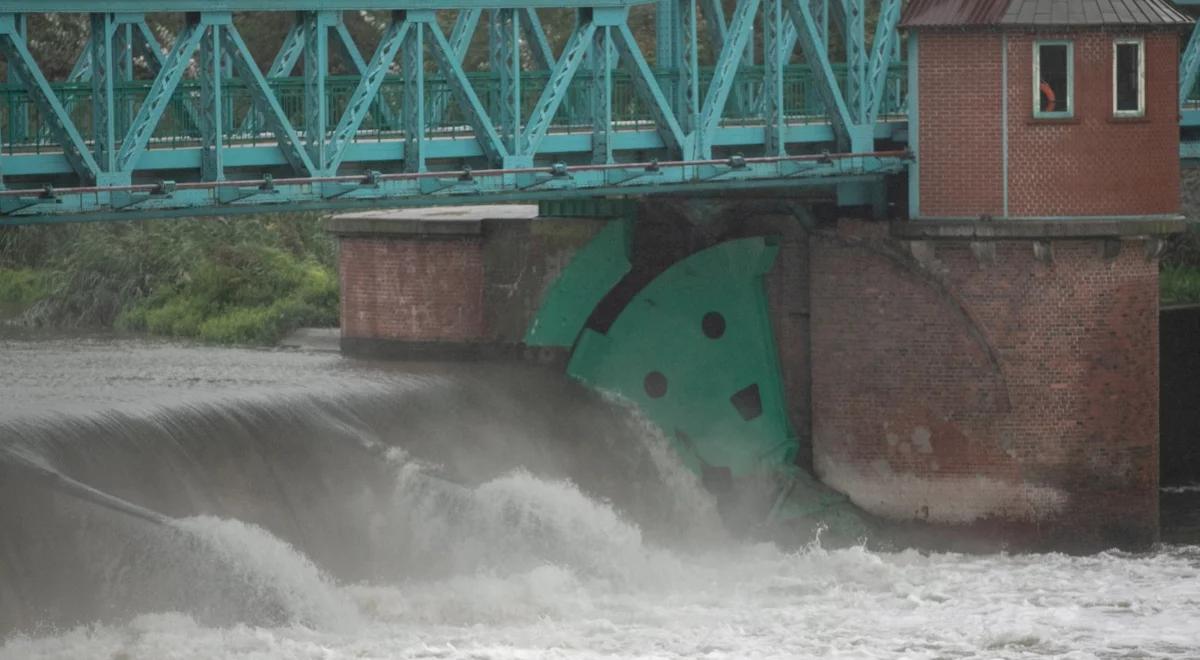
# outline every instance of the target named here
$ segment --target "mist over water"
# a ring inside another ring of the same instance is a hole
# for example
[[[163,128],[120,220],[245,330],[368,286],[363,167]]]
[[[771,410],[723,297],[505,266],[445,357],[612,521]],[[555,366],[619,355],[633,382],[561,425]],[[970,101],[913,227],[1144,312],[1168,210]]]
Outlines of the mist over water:
[[[0,342],[0,658],[239,658],[830,657],[865,658],[1200,657],[1200,546],[1170,546],[1144,555],[968,555],[825,548],[818,540],[794,549],[730,536],[717,516],[714,502],[675,460],[662,437],[635,415],[549,372],[517,366],[371,365],[323,355],[183,347],[134,341]],[[171,518],[165,525],[65,490],[54,474]]]

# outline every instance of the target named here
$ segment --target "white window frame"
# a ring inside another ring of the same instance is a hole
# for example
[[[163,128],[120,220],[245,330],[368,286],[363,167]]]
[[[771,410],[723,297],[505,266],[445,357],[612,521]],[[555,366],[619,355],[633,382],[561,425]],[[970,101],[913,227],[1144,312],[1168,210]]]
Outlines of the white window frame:
[[[1116,38],[1113,43],[1112,78],[1113,82],[1112,95],[1112,108],[1114,117],[1127,118],[1135,118],[1144,117],[1146,110],[1145,87],[1145,45],[1144,38],[1136,37]],[[1117,73],[1118,61],[1118,50],[1120,45],[1136,45],[1138,50],[1138,106],[1136,110],[1119,110],[1118,105]]]
[[[1069,40],[1035,40],[1033,44],[1033,63],[1032,80],[1033,100],[1033,117],[1039,119],[1069,119],[1075,116],[1075,98],[1074,87],[1075,79],[1073,42]],[[1066,54],[1067,72],[1065,109],[1052,112],[1041,111],[1040,104],[1041,91],[1040,86],[1041,81],[1040,52],[1041,46],[1055,46],[1057,45],[1066,46]]]

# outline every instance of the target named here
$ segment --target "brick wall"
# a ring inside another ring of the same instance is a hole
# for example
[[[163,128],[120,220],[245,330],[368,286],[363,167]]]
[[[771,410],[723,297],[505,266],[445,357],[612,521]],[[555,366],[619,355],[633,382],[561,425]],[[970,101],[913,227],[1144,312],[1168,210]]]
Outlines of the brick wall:
[[[1099,242],[1056,242],[1052,263],[1035,260],[1029,241],[999,242],[994,263],[978,260],[966,243],[923,245],[924,264],[914,259],[908,244],[884,238],[885,227],[842,221],[837,230],[814,235],[811,245],[813,447],[817,475],[869,511],[894,519],[925,521],[991,530],[1004,539],[1031,546],[1090,548],[1151,543],[1157,536],[1158,425],[1157,264],[1146,259],[1139,242],[1127,242],[1117,258],[1104,259]]]
[[[549,287],[574,256],[608,221],[600,219],[538,219],[485,220],[476,235],[455,234],[416,236],[382,232],[376,236],[348,235],[340,237],[341,319],[344,350],[399,357],[469,357],[507,354],[518,348]],[[421,347],[428,344],[441,345],[448,351],[426,352]]]
[[[1179,173],[1176,81],[1179,44],[1176,32],[1144,32],[1146,61],[1146,116],[1138,119],[1113,119],[1112,41],[1126,32],[1079,31],[1063,33],[1008,32],[1008,212],[1011,217],[1168,214],[1179,211]],[[927,32],[919,34],[920,186],[920,214],[925,217],[976,217],[982,214],[1003,216],[1003,187],[1001,135],[1001,34],[981,31]],[[1074,42],[1075,110],[1073,119],[1035,120],[1033,116],[1032,53],[1036,39],[1068,39]]]
[[[1112,115],[1113,95],[1113,40],[1126,33],[1084,32],[1073,34],[1011,34],[1008,45],[1010,73],[1009,102],[1010,214],[1017,216],[1130,215],[1178,213],[1179,208],[1178,107],[1176,91],[1179,42],[1175,32],[1154,32],[1145,34],[1146,113],[1143,119],[1114,119]],[[1074,42],[1076,118],[1069,120],[1034,120],[1031,77],[1034,39],[1070,39]]]
[[[476,238],[426,239],[373,238],[345,237],[340,240],[341,322],[343,338],[385,339],[418,342],[476,342],[485,339],[483,292],[484,271],[481,239]]]
[[[975,217],[984,213],[999,216],[1002,210],[1001,107],[1001,37],[997,33],[955,32],[919,33],[919,123],[920,195],[921,215],[929,217]]]

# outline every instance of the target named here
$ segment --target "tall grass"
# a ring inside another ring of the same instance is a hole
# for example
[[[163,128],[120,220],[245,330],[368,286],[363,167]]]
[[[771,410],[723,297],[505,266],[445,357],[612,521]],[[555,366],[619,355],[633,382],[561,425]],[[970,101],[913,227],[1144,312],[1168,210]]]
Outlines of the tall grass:
[[[1200,267],[1183,265],[1165,264],[1160,273],[1160,294],[1161,304],[1168,305],[1191,303],[1200,303]]]
[[[0,270],[36,274],[40,287],[22,318],[30,325],[65,327],[114,327],[216,342],[270,344],[300,325],[337,325],[338,288],[334,267],[334,245],[317,216],[268,216],[236,220],[208,219],[76,225],[47,228],[23,228],[0,232]],[[0,297],[4,297],[5,282],[0,278]]]

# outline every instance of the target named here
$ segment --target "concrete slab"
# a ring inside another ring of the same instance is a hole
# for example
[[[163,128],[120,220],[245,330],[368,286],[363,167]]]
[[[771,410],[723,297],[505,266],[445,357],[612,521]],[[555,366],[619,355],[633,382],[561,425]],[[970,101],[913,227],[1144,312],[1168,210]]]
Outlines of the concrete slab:
[[[279,344],[280,347],[301,349],[306,351],[323,352],[338,352],[341,337],[340,328],[299,328],[282,339]]]
[[[939,239],[988,241],[993,240],[1085,239],[1128,238],[1169,235],[1189,231],[1189,222],[1181,215],[1131,217],[1086,217],[1070,218],[973,220],[959,219],[919,219],[892,222],[890,228],[892,237],[907,240],[935,240]]]
[[[483,221],[508,220],[530,220],[538,217],[538,206],[534,204],[517,205],[482,205],[387,209],[334,215],[329,222],[329,232],[339,236],[379,235],[431,237],[476,236],[481,234]]]

